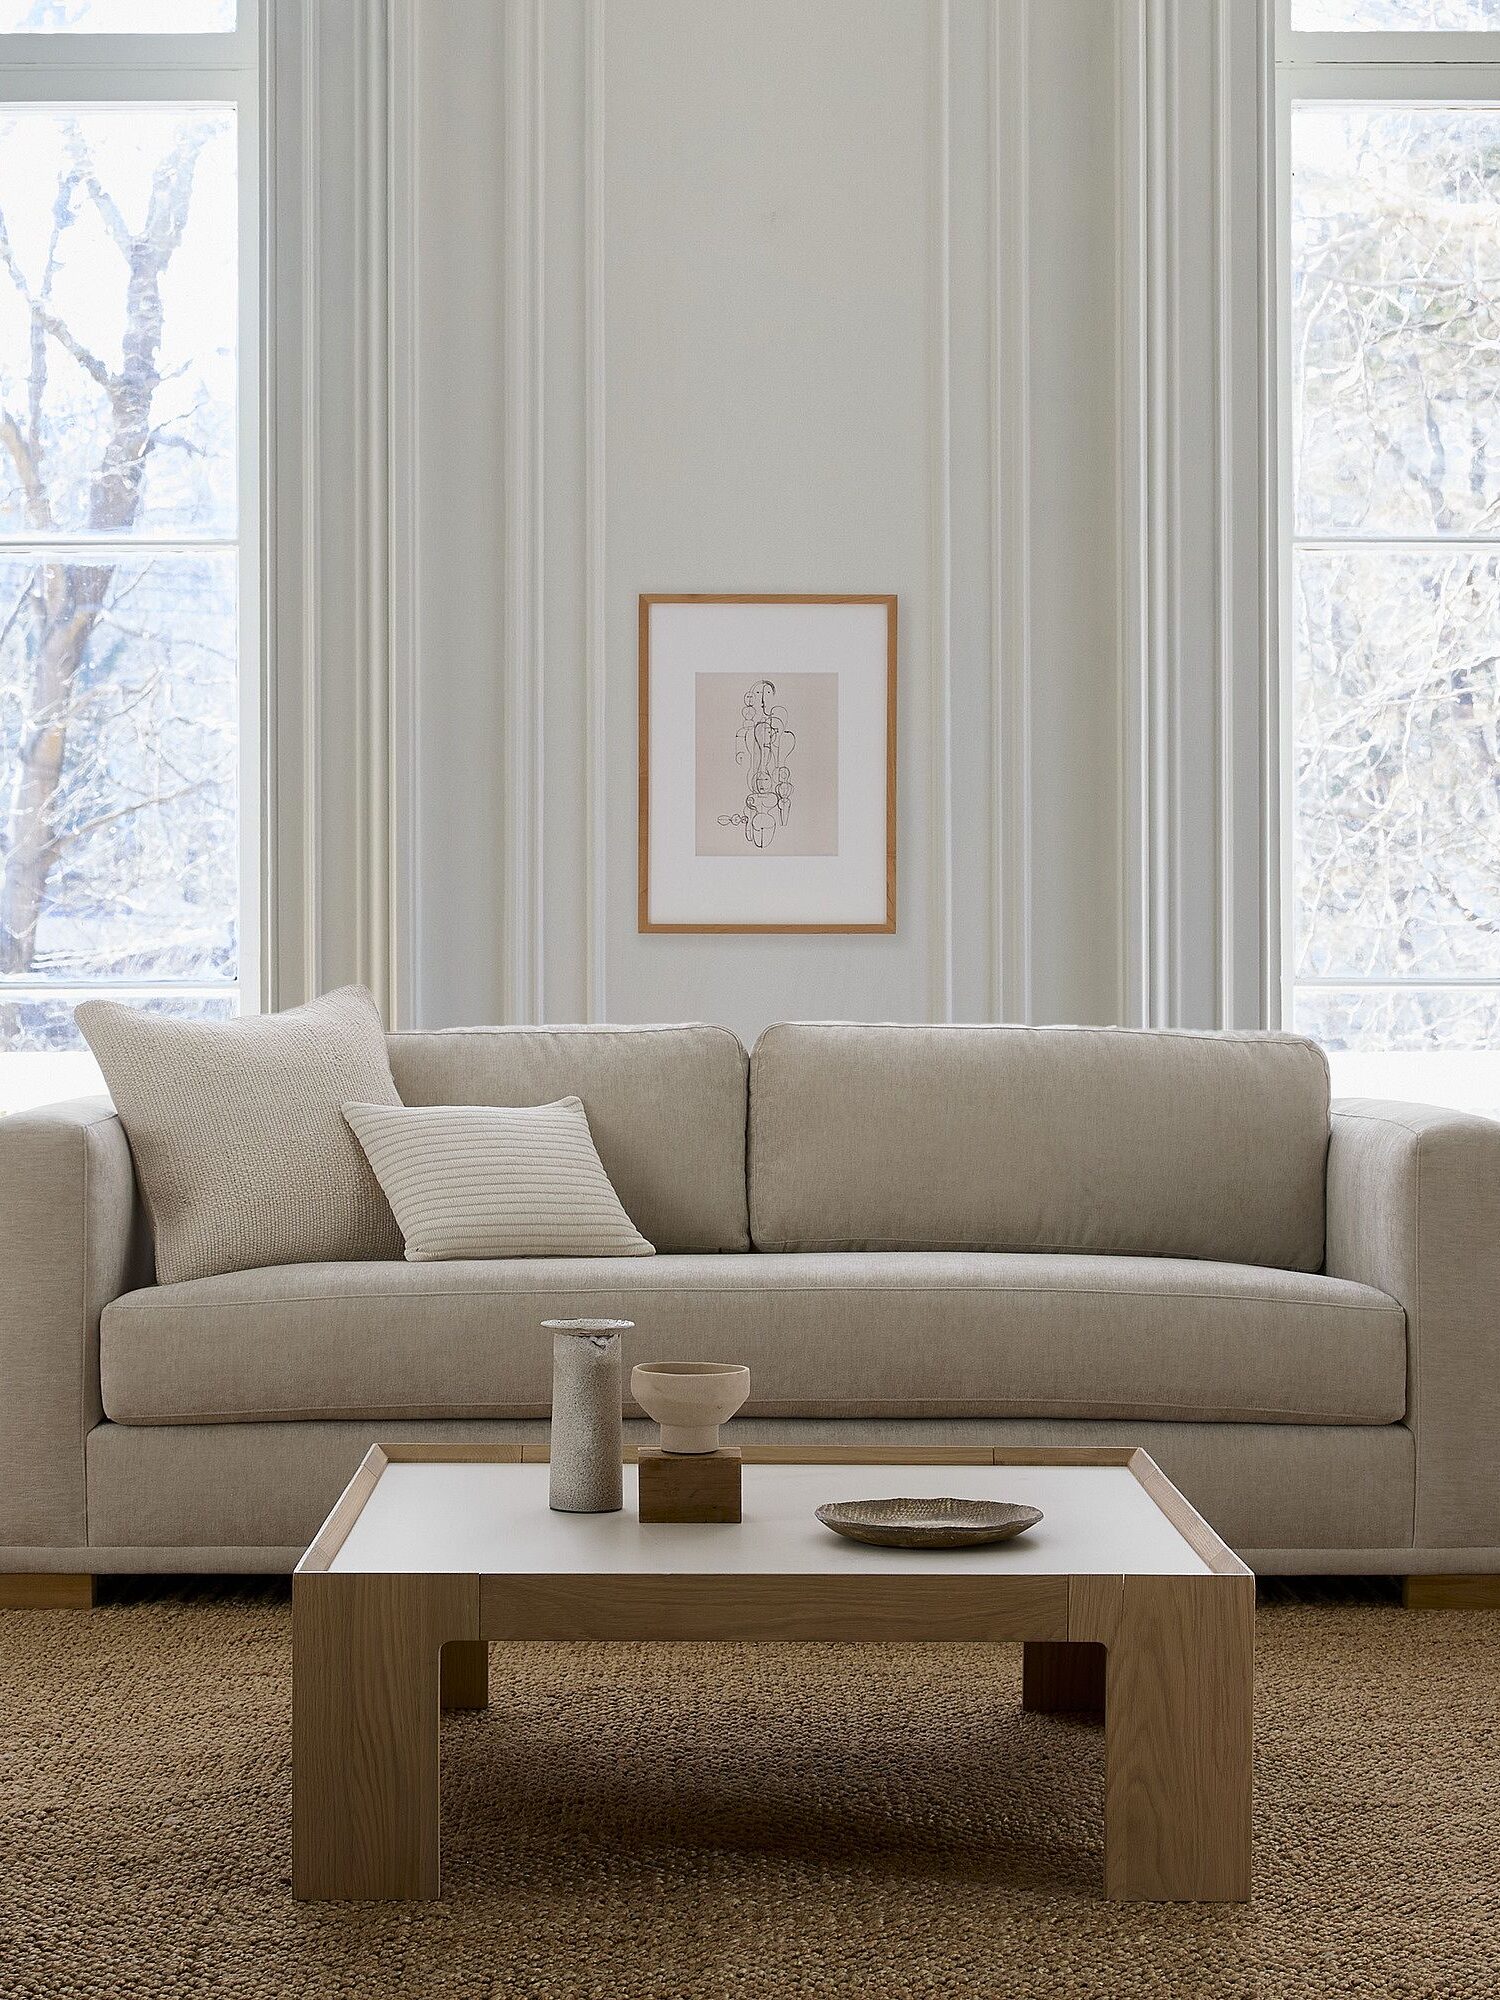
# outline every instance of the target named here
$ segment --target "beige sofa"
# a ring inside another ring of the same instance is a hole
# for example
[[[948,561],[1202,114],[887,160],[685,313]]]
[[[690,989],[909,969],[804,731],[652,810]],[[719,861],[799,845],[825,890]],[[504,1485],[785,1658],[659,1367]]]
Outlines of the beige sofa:
[[[732,1357],[752,1366],[752,1398],[735,1432],[743,1442],[1142,1443],[1250,1564],[1264,1571],[1477,1572],[1500,1570],[1500,1124],[1404,1104],[1329,1103],[1326,1062],[1300,1038],[993,1027],[790,1025],[768,1029],[749,1058],[733,1034],[711,1027],[468,1030],[392,1036],[393,1075],[406,1102],[536,1103],[576,1092],[622,1202],[659,1253],[652,1259],[298,1265],[156,1287],[126,1136],[106,1101],[69,1103],[0,1122],[0,1572],[285,1570],[293,1565],[370,1440],[440,1436],[543,1439],[551,1368],[543,1317],[608,1311],[637,1321],[628,1358]]]

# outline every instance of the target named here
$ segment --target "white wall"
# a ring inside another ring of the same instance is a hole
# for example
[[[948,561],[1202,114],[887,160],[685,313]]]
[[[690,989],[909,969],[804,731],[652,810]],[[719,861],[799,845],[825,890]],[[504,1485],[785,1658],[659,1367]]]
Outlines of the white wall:
[[[927,8],[870,8],[858,0],[759,0],[755,6],[645,0],[602,9],[601,324],[593,331],[603,350],[604,755],[592,772],[604,823],[592,997],[577,983],[578,955],[567,946],[548,957],[548,987],[561,1005],[638,1018],[706,1017],[752,1032],[774,1015],[919,1015],[929,1006],[941,944],[932,739],[942,541],[937,473],[942,296],[935,272],[941,159],[934,78],[941,60]],[[898,934],[889,938],[642,937],[636,933],[635,602],[639,590],[895,591],[900,596]]]
[[[1212,543],[1226,485],[1222,411],[1197,407],[1225,356],[1198,333],[1223,307],[1213,171],[1224,152],[1223,64],[1257,57],[1222,0],[930,0],[326,0],[318,10],[273,9],[286,119],[278,241],[300,375],[287,435],[324,381],[320,493],[298,495],[277,629],[285,835],[272,900],[282,997],[341,976],[369,976],[403,1021],[709,1018],[752,1034],[782,1016],[1092,1020],[1233,1016],[1211,979],[1141,977],[1168,944],[1217,964],[1226,916],[1257,938],[1261,912],[1230,911],[1219,893],[1261,825],[1217,783],[1160,797],[1138,775],[1169,604],[1142,584],[1174,522]],[[636,927],[636,597],[641,590],[896,591],[900,597],[899,928],[892,938],[642,938]],[[1224,621],[1212,586],[1202,682],[1185,647],[1171,658],[1211,738],[1223,705]],[[1170,333],[1194,398],[1165,484],[1150,398],[1173,400],[1176,376],[1146,366]],[[1168,201],[1176,288],[1167,320],[1141,276]],[[1144,144],[1168,100],[1184,136],[1181,159]],[[323,179],[307,204],[310,106],[321,102]],[[1185,864],[1165,896],[1140,895],[1161,850]],[[1250,697],[1257,702],[1259,627],[1248,628]],[[385,421],[383,457],[354,442]]]

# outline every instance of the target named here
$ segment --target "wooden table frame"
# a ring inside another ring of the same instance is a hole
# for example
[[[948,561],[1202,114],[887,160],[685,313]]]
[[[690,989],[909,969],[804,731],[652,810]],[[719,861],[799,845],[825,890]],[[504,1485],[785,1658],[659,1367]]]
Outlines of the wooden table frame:
[[[330,1566],[387,1465],[395,1461],[543,1462],[546,1447],[414,1443],[372,1447],[293,1575],[293,1895],[310,1900],[429,1899],[439,1896],[439,1709],[488,1706],[488,1644],[503,1640],[970,1641],[1024,1643],[1023,1706],[1040,1712],[1102,1712],[1106,1734],[1105,1895],[1119,1900],[1243,1900],[1250,1895],[1254,1578],[1139,1448],[985,1450],[744,1447],[747,1463],[1125,1465],[1209,1570],[1208,1575],[848,1575],[484,1575],[332,1573]]]

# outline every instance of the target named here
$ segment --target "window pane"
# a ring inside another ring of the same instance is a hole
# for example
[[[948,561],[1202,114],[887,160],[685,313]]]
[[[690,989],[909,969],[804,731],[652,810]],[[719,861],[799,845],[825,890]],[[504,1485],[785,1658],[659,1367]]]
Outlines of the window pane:
[[[237,258],[235,115],[231,106],[162,107],[129,105],[109,109],[5,108],[0,126],[0,532],[102,534],[115,541],[133,533],[233,535],[237,516],[236,424]]]
[[[78,561],[0,559],[0,764],[7,781],[8,807],[0,839],[0,982],[21,979],[69,985],[100,979],[135,982],[233,983],[238,967],[236,559],[230,551]]]
[[[1500,555],[1353,549],[1336,552],[1300,551],[1295,560],[1294,799],[1294,966],[1300,976],[1500,976]]]
[[[0,0],[0,32],[161,33],[187,33],[232,31],[236,24],[236,0]]]
[[[0,986],[0,1111],[7,1109],[5,1064],[8,1057],[73,1051],[85,1047],[74,1025],[73,1014],[77,996],[61,999],[27,993]],[[151,990],[109,987],[102,996],[147,1013],[178,1018],[225,1020],[235,1017],[238,1005],[234,992],[178,995]]]
[[[1296,530],[1302,535],[1453,535],[1500,533],[1500,110],[1438,106],[1313,104],[1295,108],[1292,123],[1292,336]]]
[[[1291,27],[1297,31],[1472,31],[1500,28],[1500,0],[1292,0]]]
[[[1401,989],[1301,989],[1296,995],[1292,1027],[1332,1049],[1383,1051],[1475,1050],[1500,1048],[1500,988],[1410,987]]]

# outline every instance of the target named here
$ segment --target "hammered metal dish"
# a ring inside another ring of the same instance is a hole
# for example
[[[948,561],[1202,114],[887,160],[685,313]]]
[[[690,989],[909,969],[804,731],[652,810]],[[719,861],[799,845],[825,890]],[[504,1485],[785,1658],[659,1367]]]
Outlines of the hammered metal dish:
[[[816,1509],[816,1519],[834,1532],[861,1543],[910,1549],[957,1549],[1007,1541],[1042,1521],[1042,1512],[1036,1508],[1010,1503],[944,1497],[940,1498],[893,1498],[830,1503]]]

